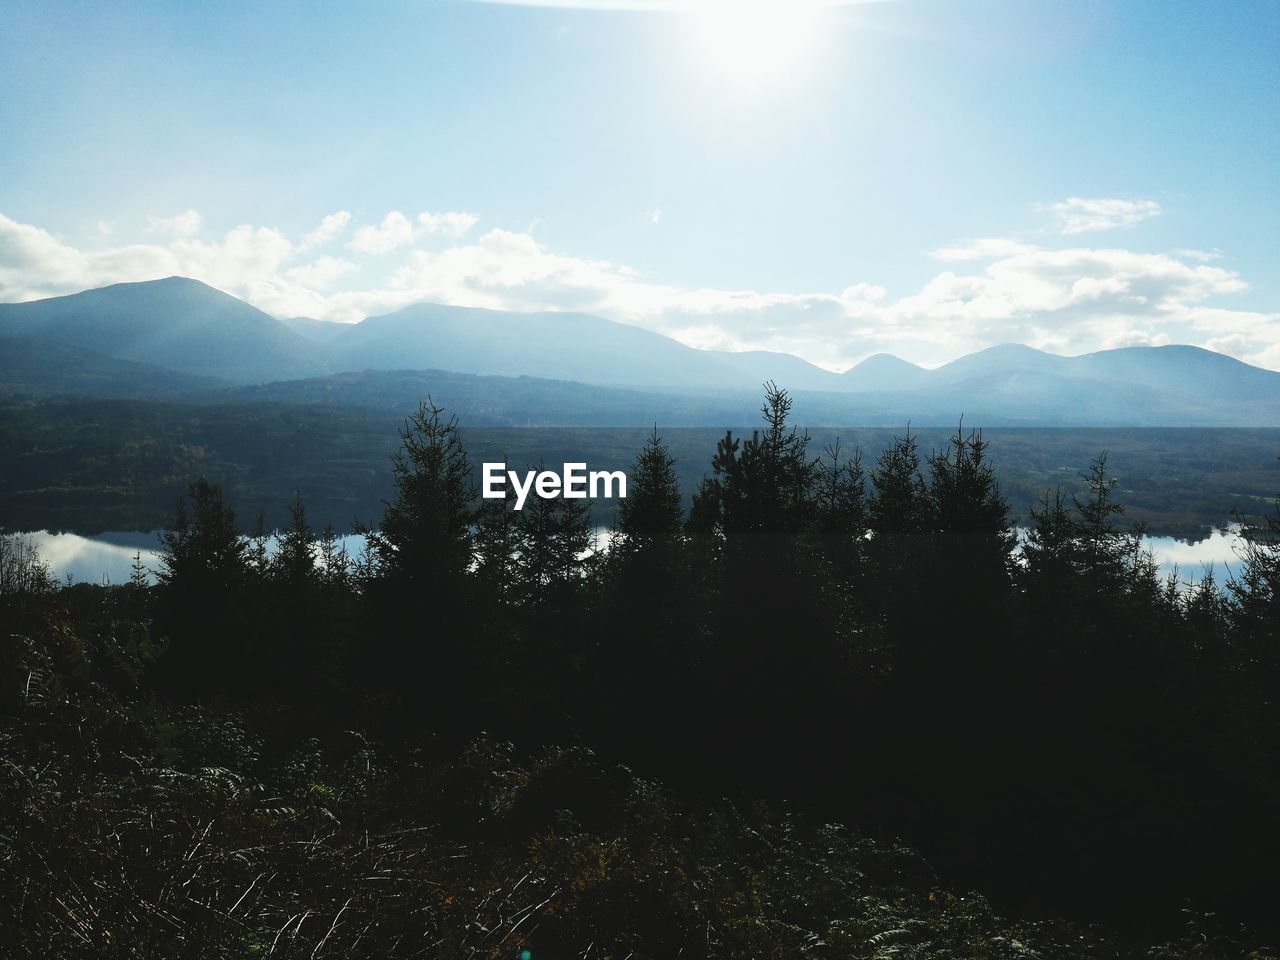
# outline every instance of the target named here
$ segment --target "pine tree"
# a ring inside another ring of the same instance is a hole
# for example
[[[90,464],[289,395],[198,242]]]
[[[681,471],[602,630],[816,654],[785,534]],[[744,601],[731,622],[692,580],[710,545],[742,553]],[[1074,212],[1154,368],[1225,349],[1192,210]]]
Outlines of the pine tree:
[[[266,527],[264,512],[260,509],[256,515],[252,533],[249,535],[245,554],[248,567],[257,582],[264,583],[271,577],[271,560],[269,547],[271,536]]]
[[[1280,498],[1276,499],[1274,511],[1263,521],[1242,526],[1243,558],[1240,573],[1229,582],[1228,589],[1233,601],[1232,622],[1237,648],[1235,655],[1238,671],[1249,678],[1255,699],[1264,699],[1273,706],[1275,713],[1280,713],[1280,623]]]
[[[868,549],[873,575],[869,596],[873,610],[886,625],[893,620],[910,620],[925,612],[916,601],[920,591],[931,588],[924,578],[930,575],[928,532],[932,527],[930,498],[923,478],[917,440],[909,431],[880,454],[871,473],[873,491],[868,504],[868,523],[871,533]]]
[[[690,710],[690,701],[702,691],[696,674],[695,585],[691,578],[681,498],[672,456],[655,427],[628,475],[628,497],[620,502],[618,525],[606,556],[608,579],[603,607],[609,611],[608,628],[599,643],[593,668],[594,687],[610,692],[603,700],[603,727],[639,761],[668,762],[683,748],[679,734],[697,723]]]
[[[180,499],[169,527],[161,535],[163,551],[158,572],[159,632],[170,639],[169,652],[159,666],[165,682],[175,691],[184,694],[243,692],[245,679],[257,668],[252,631],[254,619],[249,600],[250,566],[247,540],[239,532],[234,511],[225,503],[221,489],[202,478],[191,484],[187,496]]]
[[[354,589],[354,580],[353,563],[345,545],[338,536],[332,524],[328,524],[322,532],[317,545],[317,555],[318,573],[328,592],[332,594],[348,594]]]
[[[132,592],[139,593],[145,592],[150,587],[149,576],[146,568],[142,561],[140,551],[135,551],[135,555],[131,564],[128,586]]]
[[[949,447],[929,457],[928,514],[931,526],[930,544],[947,588],[957,600],[967,594],[984,598],[997,598],[1007,588],[1012,570],[1016,539],[1010,519],[1008,503],[1001,493],[992,467],[987,458],[987,445],[980,432],[974,431],[965,437],[962,426],[951,439]]]
[[[675,461],[654,427],[643,450],[636,459],[629,476],[628,497],[620,501],[617,530],[609,549],[627,565],[639,561],[645,563],[647,569],[655,571],[672,568],[682,534],[684,521],[680,490],[674,468]]]
[[[921,462],[917,440],[908,429],[904,437],[895,438],[893,445],[881,453],[872,472],[873,493],[868,510],[870,526],[876,538],[883,540],[897,536],[921,533],[930,527],[929,504],[926,487],[921,472]]]
[[[868,524],[866,493],[866,477],[858,449],[848,459],[842,456],[841,440],[837,438],[824,452],[823,458],[818,462],[814,496],[814,530],[821,550],[829,565],[830,579],[849,600],[861,592],[861,584],[865,573]]]
[[[427,400],[407,422],[401,433],[402,447],[392,460],[396,497],[386,506],[380,528],[368,532],[368,545],[383,577],[438,592],[454,591],[464,579],[473,562],[473,493],[470,464],[461,440],[456,417],[444,418],[444,409]]]
[[[1082,475],[1087,493],[1086,498],[1073,497],[1078,519],[1077,530],[1078,558],[1082,571],[1095,590],[1101,592],[1119,592],[1125,578],[1126,559],[1129,549],[1125,535],[1116,529],[1115,520],[1124,514],[1124,506],[1114,499],[1114,489],[1118,481],[1107,474],[1107,454],[1104,450],[1095,458],[1086,474]]]
[[[477,513],[474,540],[476,559],[475,576],[483,590],[499,605],[505,605],[519,592],[518,585],[522,579],[521,566],[522,533],[519,518],[509,498],[484,500]]]
[[[316,537],[307,520],[305,508],[300,498],[296,497],[290,508],[290,524],[279,536],[275,555],[270,559],[269,568],[272,580],[299,591],[318,585],[321,575],[316,556]]]
[[[470,463],[461,439],[457,421],[429,399],[406,421],[401,433],[402,446],[392,459],[395,498],[385,506],[381,527],[366,533],[366,562],[357,565],[364,588],[365,609],[373,625],[360,631],[369,648],[355,650],[356,663],[374,689],[389,690],[407,725],[458,723],[480,680],[471,666],[474,592],[470,574],[474,558],[474,498]]]
[[[695,570],[703,566],[705,607],[700,616],[699,670],[704,692],[706,736],[714,739],[727,774],[736,778],[767,763],[782,780],[795,775],[813,758],[795,745],[805,742],[798,731],[825,724],[832,699],[826,695],[829,681],[841,676],[838,645],[823,598],[825,569],[808,536],[815,527],[817,467],[808,450],[809,436],[790,425],[791,399],[787,392],[768,382],[761,411],[765,426],[743,442],[727,433],[717,446],[710,477],[705,478],[696,493],[689,523],[691,560]],[[743,717],[741,703],[768,703],[771,710]]]
[[[593,547],[589,508],[585,500],[560,497],[545,498],[535,495],[529,498],[518,515],[523,602],[528,607],[559,606],[566,603],[583,581],[592,562]],[[542,472],[546,466],[540,462],[535,471]]]
[[[172,590],[227,588],[237,585],[248,573],[247,542],[237,529],[235,513],[225,502],[220,488],[201,477],[190,485],[187,496],[179,500],[169,527],[160,534],[164,551],[157,577],[161,585]]]
[[[1025,536],[1022,552],[1024,563],[1024,577],[1032,590],[1062,592],[1068,588],[1077,571],[1077,529],[1076,522],[1067,508],[1067,500],[1060,486],[1051,494],[1046,490],[1039,499],[1039,506],[1031,509],[1029,514],[1031,525]]]

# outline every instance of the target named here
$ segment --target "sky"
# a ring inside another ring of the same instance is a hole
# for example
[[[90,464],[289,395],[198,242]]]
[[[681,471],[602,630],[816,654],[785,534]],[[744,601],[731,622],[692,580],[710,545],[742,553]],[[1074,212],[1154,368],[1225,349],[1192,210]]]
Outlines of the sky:
[[[175,274],[196,277],[276,315],[353,321],[423,300],[509,309],[586,311],[659,331],[697,347],[786,350],[836,371],[880,351],[930,366],[1004,341],[1071,355],[1133,344],[1192,343],[1280,370],[1280,56],[1280,3],[1002,0],[626,0],[231,3],[5,3],[0,9],[0,301],[26,300]]]

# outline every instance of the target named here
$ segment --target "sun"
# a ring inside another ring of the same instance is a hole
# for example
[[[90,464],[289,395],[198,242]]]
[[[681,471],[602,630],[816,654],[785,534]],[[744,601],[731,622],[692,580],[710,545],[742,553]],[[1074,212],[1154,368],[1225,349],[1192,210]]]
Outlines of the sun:
[[[750,81],[776,76],[801,59],[812,44],[824,0],[692,0],[689,6],[696,15],[706,51],[718,68],[735,79]]]

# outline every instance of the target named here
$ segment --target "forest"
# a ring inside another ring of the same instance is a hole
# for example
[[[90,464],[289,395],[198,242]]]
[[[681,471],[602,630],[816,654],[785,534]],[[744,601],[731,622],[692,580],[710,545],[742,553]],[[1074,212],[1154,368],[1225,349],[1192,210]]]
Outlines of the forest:
[[[197,474],[219,485],[250,526],[260,511],[272,528],[289,523],[289,503],[300,493],[314,524],[348,530],[354,521],[374,525],[395,489],[385,463],[400,443],[399,427],[417,405],[252,400],[236,404],[85,398],[0,397],[0,530],[69,530],[80,534],[158,530],[168,520],[175,499]],[[1198,540],[1233,520],[1232,510],[1255,516],[1267,512],[1279,483],[1280,429],[1023,427],[986,429],[985,436],[998,445],[997,476],[1015,522],[1022,526],[1046,487],[1061,486],[1067,495],[1086,495],[1081,470],[1100,450],[1110,451],[1109,467],[1130,521],[1144,523],[1149,534]],[[626,469],[643,443],[649,426],[619,426],[624,423],[652,424],[656,410],[630,412],[629,419],[613,419],[608,410],[587,417],[575,384],[561,384],[565,392],[558,419],[511,424],[493,418],[494,407],[519,402],[446,390],[448,409],[456,416],[474,466],[489,460],[525,465],[584,460],[606,470]],[[664,428],[687,511],[725,427],[751,423],[755,413],[747,404],[739,418],[710,421],[723,426]],[[840,437],[845,445],[878,452],[907,430],[905,421],[900,428],[811,427],[812,446],[819,451]],[[910,429],[924,450],[945,446],[956,427],[916,427]],[[430,387],[451,387],[453,382],[434,373],[415,396],[436,395]],[[615,511],[611,506],[592,515],[598,526],[615,526]]]
[[[907,430],[873,455],[794,428],[787,391],[768,385],[758,429],[722,435],[694,490],[656,427],[635,454],[608,548],[598,543],[585,501],[531,497],[523,510],[477,496],[473,457],[458,419],[428,401],[403,423],[384,507],[360,556],[346,555],[332,526],[314,530],[305,501],[294,499],[276,549],[209,477],[193,479],[168,518],[154,584],[140,564],[127,585],[61,587],[19,536],[0,538],[0,951],[14,957],[1098,957],[1273,957],[1280,802],[1280,505],[1247,527],[1241,572],[1227,583],[1164,580],[1125,513],[1105,452],[1080,465],[1072,483],[1040,492],[1026,536],[994,469],[999,450],[981,431],[962,428],[932,447]]]

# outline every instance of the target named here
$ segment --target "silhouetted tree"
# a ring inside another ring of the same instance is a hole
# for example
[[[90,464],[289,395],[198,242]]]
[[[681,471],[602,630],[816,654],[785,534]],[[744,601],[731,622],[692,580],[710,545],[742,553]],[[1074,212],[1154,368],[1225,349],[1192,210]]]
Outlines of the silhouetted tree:
[[[50,593],[56,588],[57,582],[47,564],[42,561],[35,546],[29,538],[16,534],[0,534],[0,597],[27,599]]]
[[[369,547],[384,578],[435,594],[456,590],[468,571],[473,559],[474,492],[471,481],[471,467],[460,437],[456,417],[444,418],[444,409],[426,401],[407,421],[401,433],[402,447],[392,460],[396,497],[386,506],[380,527],[367,533]]]
[[[160,534],[163,550],[157,575],[160,604],[158,622],[161,635],[171,637],[169,653],[161,664],[166,676],[180,691],[197,694],[228,693],[243,689],[255,663],[251,637],[252,611],[247,609],[252,572],[247,541],[238,530],[234,511],[224,500],[221,488],[201,477],[190,485],[188,494],[179,500],[170,526]]]
[[[1107,454],[1104,450],[1091,464],[1088,472],[1082,476],[1087,493],[1083,499],[1076,497],[1074,501],[1079,518],[1077,527],[1078,557],[1081,571],[1097,591],[1118,590],[1124,578],[1126,557],[1129,547],[1123,532],[1116,529],[1115,520],[1124,514],[1124,506],[1114,499],[1114,489],[1118,481],[1107,473]]]
[[[625,569],[636,563],[645,565],[643,576],[663,570],[674,570],[682,536],[684,521],[680,490],[674,469],[675,462],[655,427],[629,473],[628,497],[620,501],[617,526],[610,549],[622,562]]]
[[[1079,562],[1077,556],[1077,526],[1067,506],[1067,500],[1060,487],[1051,494],[1048,490],[1042,494],[1037,507],[1031,509],[1029,517],[1031,524],[1025,535],[1022,551],[1025,579],[1031,589],[1040,592],[1061,593],[1066,590],[1077,573]]]
[[[278,537],[275,553],[269,563],[269,575],[273,581],[286,585],[292,590],[302,592],[318,585],[321,575],[317,562],[316,545],[316,536],[307,520],[305,508],[299,497],[289,506],[290,524]]]
[[[846,597],[860,596],[863,590],[869,527],[866,492],[866,477],[861,461],[861,452],[855,450],[851,457],[843,458],[840,441],[838,437],[824,452],[824,456],[818,461],[814,495],[814,530],[828,562],[830,579]]]
[[[519,577],[517,570],[520,535],[518,519],[510,500],[504,498],[484,501],[477,513],[477,522],[475,531],[476,579],[499,605],[508,602]]]
[[[393,693],[408,723],[457,723],[477,681],[470,624],[472,619],[470,573],[474,558],[474,498],[470,463],[460,436],[456,417],[445,417],[445,410],[428,400],[404,423],[401,448],[392,458],[395,498],[386,505],[380,527],[364,531],[370,560],[365,596],[374,635],[361,663],[371,682]]]
[[[695,700],[703,695],[697,672],[699,644],[681,497],[672,456],[655,428],[628,474],[628,495],[619,505],[618,525],[607,551],[608,589],[602,600],[605,611],[594,671],[602,697],[603,725],[637,762],[670,766],[688,747],[682,739],[697,721]]]
[[[868,519],[871,537],[867,547],[875,576],[868,592],[874,611],[890,631],[890,642],[896,642],[895,635],[903,632],[894,624],[904,620],[902,630],[910,630],[912,618],[925,612],[915,600],[926,586],[924,579],[928,570],[928,532],[932,526],[930,498],[922,474],[917,438],[908,429],[904,436],[896,438],[891,446],[880,454],[871,473],[873,491],[868,504]]]
[[[517,516],[519,528],[519,566],[523,605],[532,608],[549,607],[563,609],[576,597],[593,562],[591,555],[594,547],[589,508],[584,499],[568,499],[561,496],[544,498],[536,495],[530,496]],[[540,462],[535,471],[542,473],[546,466]]]

